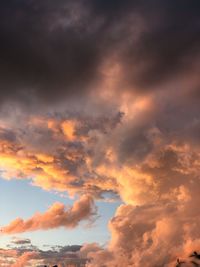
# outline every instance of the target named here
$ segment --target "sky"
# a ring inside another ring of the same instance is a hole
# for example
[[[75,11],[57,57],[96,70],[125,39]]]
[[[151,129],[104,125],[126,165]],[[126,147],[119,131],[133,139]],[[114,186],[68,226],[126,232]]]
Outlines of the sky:
[[[200,56],[200,0],[76,0],[40,0],[2,0],[0,4],[0,206],[0,266],[11,267],[40,266],[58,264],[59,267],[65,267],[71,262],[87,262],[85,267],[151,267],[200,266],[196,252],[200,254],[200,214],[199,210],[200,196],[200,88],[199,68]]]

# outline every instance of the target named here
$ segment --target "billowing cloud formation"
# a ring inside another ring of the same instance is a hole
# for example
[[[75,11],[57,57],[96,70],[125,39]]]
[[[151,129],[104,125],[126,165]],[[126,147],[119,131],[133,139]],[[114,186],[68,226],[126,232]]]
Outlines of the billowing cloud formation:
[[[60,227],[73,228],[77,226],[82,220],[91,220],[96,213],[93,201],[91,197],[87,196],[82,196],[80,200],[77,200],[71,208],[66,209],[63,203],[54,203],[44,214],[36,213],[32,218],[25,220],[18,218],[2,229],[2,234],[13,234],[39,230],[46,230],[55,228]]]
[[[83,114],[69,115],[64,118],[60,114],[36,117],[28,117],[27,124],[21,122],[17,125],[12,121],[7,124],[2,119],[1,142],[1,165],[3,178],[32,179],[34,184],[49,190],[67,191],[71,194],[89,193],[95,198],[103,197],[105,192],[111,192],[117,195],[124,201],[124,205],[118,208],[115,216],[109,224],[112,236],[107,249],[92,250],[89,256],[90,260],[89,267],[98,267],[102,265],[132,267],[155,265],[172,266],[178,257],[186,257],[194,250],[199,250],[200,240],[200,233],[197,225],[200,219],[198,206],[199,200],[199,164],[198,125],[199,109],[197,104],[194,100],[192,107],[186,90],[184,95],[177,93],[178,97],[168,95],[168,91],[155,93],[151,96],[145,96],[135,99],[130,95],[121,100],[117,107],[125,113],[119,113],[92,117],[88,117]],[[26,226],[28,222],[19,220],[19,225]],[[162,95],[165,100],[160,107],[159,99]],[[172,110],[178,110],[174,115],[177,121],[173,121]],[[183,109],[183,107],[191,107],[190,109]]]
[[[94,114],[94,117],[84,114],[77,113],[73,115],[60,113],[40,116],[28,116],[25,124],[23,120],[17,126],[15,122],[2,120],[1,139],[1,165],[3,178],[31,179],[34,184],[48,190],[66,191],[70,194],[76,194],[89,193],[94,198],[102,198],[105,192],[114,193],[125,202],[117,211],[109,226],[112,236],[107,249],[92,250],[88,257],[91,258],[89,267],[98,267],[105,263],[110,267],[115,266],[134,267],[145,266],[149,267],[149,262],[153,266],[173,266],[178,257],[186,258],[193,250],[199,250],[200,236],[198,225],[200,219],[198,205],[200,200],[199,187],[199,146],[198,142],[199,112],[198,104],[185,88],[185,95],[178,92],[176,97],[168,95],[168,91],[154,93],[150,96],[135,97],[131,95],[116,101],[119,109],[125,113],[107,114],[103,110],[101,116]],[[27,221],[19,220],[19,225],[27,227]],[[165,99],[160,106],[160,98]],[[55,222],[55,216],[51,221]]]
[[[196,165],[199,160],[197,155],[191,156],[187,147],[171,147],[150,159],[142,166],[143,172],[143,176],[137,175],[136,182],[134,176],[134,172],[123,172],[122,177],[126,179],[127,186],[124,194],[122,190],[122,195],[128,204],[125,204],[119,207],[114,217],[110,222],[109,226],[112,236],[108,249],[104,250],[100,249],[99,252],[90,254],[93,260],[88,266],[93,267],[101,266],[105,261],[107,266],[132,266],[136,267],[143,266],[174,266],[176,258],[183,257],[184,260],[194,250],[199,251],[200,239],[200,232],[198,228],[200,218],[198,206],[199,200],[199,182]],[[150,175],[150,181],[143,178],[146,174]],[[134,205],[134,200],[141,205]],[[137,178],[139,180],[136,184]]]
[[[22,179],[33,178],[34,184],[48,190],[68,191],[69,194],[80,193],[90,193],[95,195],[99,195],[106,190],[111,190],[112,186],[115,182],[111,179],[107,177],[103,181],[90,165],[94,162],[103,159],[105,152],[103,147],[101,152],[95,152],[101,144],[101,140],[120,123],[122,115],[123,114],[119,113],[112,117],[102,117],[94,119],[91,118],[56,119],[55,116],[49,118],[43,117],[29,118],[28,126],[25,130],[24,124],[19,130],[11,125],[12,129],[8,130],[5,127],[1,129],[1,146],[0,151],[2,176],[7,179],[15,178]],[[12,141],[10,138],[12,135]]]
[[[172,266],[178,257],[186,258],[193,250],[200,251],[200,232],[198,225],[200,221],[199,207],[200,196],[199,183],[200,159],[199,132],[200,127],[199,84],[200,27],[199,18],[200,3],[196,0],[190,2],[183,0],[120,1],[88,0],[80,1],[40,2],[20,0],[22,1],[2,1],[0,11],[0,33],[3,41],[0,45],[1,92],[0,137],[0,166],[3,179],[28,179],[35,185],[44,189],[66,192],[70,195],[88,194],[94,199],[101,199],[108,193],[109,197],[119,197],[123,202],[110,222],[109,227],[112,236],[107,248],[101,248],[96,245],[88,245],[80,250],[90,258],[89,267],[110,266],[108,267]],[[18,219],[3,230],[8,233],[12,233],[63,226],[73,227],[83,218],[82,205],[74,218],[74,208],[65,211],[64,205],[56,204],[44,214],[37,214],[27,221]],[[86,201],[87,205],[86,218],[91,214],[93,203]]]

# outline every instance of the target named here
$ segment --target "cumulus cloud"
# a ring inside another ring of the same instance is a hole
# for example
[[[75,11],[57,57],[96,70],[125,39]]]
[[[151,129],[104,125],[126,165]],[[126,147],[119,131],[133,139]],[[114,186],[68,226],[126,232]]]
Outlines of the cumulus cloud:
[[[123,205],[119,207],[114,218],[110,222],[109,226],[111,231],[112,237],[107,249],[100,248],[95,252],[91,249],[86,256],[91,259],[87,266],[91,267],[106,266],[132,266],[136,267],[143,266],[147,267],[150,266],[175,266],[176,260],[179,258],[186,263],[182,266],[192,266],[191,261],[193,260],[188,257],[194,249],[198,249],[199,245],[199,233],[196,229],[195,223],[198,221],[196,217],[188,223],[188,218],[184,217],[184,212],[179,210],[179,205],[175,208],[172,202],[171,206],[168,204],[164,204],[153,206],[149,205],[141,207],[134,207],[130,205]],[[196,232],[192,240],[190,231]]]
[[[187,258],[191,251],[199,251],[200,233],[198,226],[200,217],[198,208],[199,198],[199,179],[197,174],[199,158],[189,146],[171,146],[157,152],[157,148],[143,163],[139,172],[129,168],[122,168],[115,173],[116,167],[114,171],[108,168],[107,172],[116,177],[121,185],[121,196],[127,204],[120,206],[115,215],[110,221],[109,226],[112,236],[107,249],[99,249],[98,252],[89,254],[92,260],[87,266],[94,267],[100,266],[105,262],[105,266],[132,266],[136,267],[143,266],[175,266],[175,262],[177,258],[182,258],[190,267],[192,263]]]
[[[91,220],[94,215],[96,215],[96,211],[94,206],[93,199],[89,196],[82,196],[81,199],[76,201],[73,206],[69,208],[65,208],[64,204],[60,203],[54,203],[44,214],[36,213],[32,218],[25,220],[18,218],[13,221],[8,225],[2,228],[2,234],[13,234],[39,230],[46,230],[55,228],[59,227],[72,228],[76,227],[82,220]]]
[[[103,160],[105,154],[104,147],[100,152],[100,147],[103,142],[104,136],[107,136],[109,132],[113,131],[120,123],[122,115],[120,112],[115,115],[110,117],[103,116],[94,119],[86,118],[66,118],[58,119],[54,116],[46,117],[30,117],[28,123],[28,127],[22,125],[20,129],[16,127],[15,123],[11,125],[11,131],[15,136],[15,140],[11,141],[5,134],[7,128],[1,129],[5,136],[0,139],[1,145],[0,151],[1,157],[1,164],[2,176],[7,179],[11,179],[15,178],[22,179],[32,179],[34,184],[47,190],[68,191],[69,194],[79,193],[89,193],[100,196],[104,191],[111,190],[111,185],[115,183],[111,179],[106,178],[103,183],[98,175],[94,170],[93,164],[98,164],[98,162]]]

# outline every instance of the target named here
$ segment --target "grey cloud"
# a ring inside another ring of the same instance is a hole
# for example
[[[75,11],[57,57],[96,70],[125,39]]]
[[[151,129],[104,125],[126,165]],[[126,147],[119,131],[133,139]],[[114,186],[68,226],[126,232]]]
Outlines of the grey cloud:
[[[23,239],[13,238],[12,242],[10,242],[16,245],[31,245],[31,240],[29,239]]]
[[[151,88],[158,83],[162,83],[184,71],[189,75],[187,69],[192,68],[193,63],[199,56],[199,45],[200,41],[199,34],[199,2],[195,0],[191,4],[186,1],[178,1],[165,0],[161,1],[153,0],[148,2],[144,1],[88,1],[79,1],[75,4],[71,1],[60,1],[58,5],[53,1],[41,1],[37,3],[33,1],[2,1],[0,14],[1,20],[0,34],[2,41],[0,45],[0,54],[1,58],[0,65],[1,74],[0,83],[1,92],[0,97],[2,102],[7,99],[19,100],[23,102],[31,101],[35,98],[47,102],[53,102],[66,96],[74,95],[79,96],[95,87],[93,83],[101,80],[99,69],[107,57],[117,54],[117,60],[123,65],[124,73],[124,82],[129,84],[129,88],[137,87],[141,91]],[[137,38],[134,28],[141,33]],[[134,18],[140,18],[138,23]],[[140,29],[142,23],[144,29]]]

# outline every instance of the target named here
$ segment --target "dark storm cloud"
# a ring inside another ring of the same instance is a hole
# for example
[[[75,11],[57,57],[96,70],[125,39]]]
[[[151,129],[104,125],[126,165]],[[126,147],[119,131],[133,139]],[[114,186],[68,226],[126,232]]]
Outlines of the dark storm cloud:
[[[76,26],[70,11],[67,6],[68,2],[61,1],[59,5],[51,1],[41,1],[39,4],[34,1],[13,1],[9,2],[3,1],[1,4],[0,18],[1,16],[0,29],[1,40],[0,49],[0,55],[1,61],[0,65],[1,73],[1,97],[25,97],[30,93],[34,92],[43,98],[51,98],[63,93],[64,90],[72,92],[76,88],[84,88],[94,77],[99,55],[95,37],[87,33],[82,26]],[[58,25],[61,20],[67,20],[63,23],[69,24],[68,26]]]
[[[6,129],[2,128],[0,128],[0,139],[2,140],[6,140],[11,142],[16,141],[16,137],[15,133],[11,130]]]
[[[200,31],[199,13],[200,7],[199,1],[195,0],[191,2],[186,1],[156,0],[147,1],[107,1],[99,0],[93,1],[89,0],[73,2],[74,1],[39,1],[12,0],[8,1],[1,1],[0,8],[0,34],[1,38],[0,49],[0,68],[1,74],[0,78],[1,100],[8,99],[18,99],[27,100],[31,95],[47,101],[73,94],[78,95],[92,87],[93,82],[100,79],[99,69],[103,61],[113,54],[117,55],[119,62],[124,66],[124,81],[131,86],[137,85],[140,90],[150,88],[154,85],[173,77],[180,71],[186,71],[186,63],[188,69],[192,67],[193,61],[199,55]],[[140,33],[136,39],[133,29],[137,29]],[[135,22],[134,18],[140,18],[140,22]],[[140,30],[141,22],[143,26]]]
[[[200,40],[199,36],[200,28],[200,22],[199,17],[200,5],[199,1],[193,1],[189,3],[188,1],[171,1],[168,0],[164,1],[150,1],[149,4],[144,4],[144,8],[146,15],[146,22],[149,24],[134,50],[128,49],[128,57],[130,57],[130,69],[133,62],[132,59],[139,63],[137,76],[135,77],[141,86],[154,85],[159,82],[164,82],[168,79],[173,78],[181,71],[185,72],[185,76],[191,71],[192,63],[194,63],[199,55],[199,48]]]
[[[97,0],[95,1],[87,1],[92,7],[93,13],[93,17],[100,16],[104,18],[104,26],[102,35],[107,44],[112,47],[119,56],[118,60],[124,66],[124,83],[132,87],[138,86],[139,91],[150,89],[155,85],[159,85],[171,79],[176,78],[177,74],[183,74],[188,77],[193,69],[193,65],[199,58],[200,52],[199,48],[200,42],[200,18],[199,20],[200,3],[196,0],[191,2],[178,0],[174,1],[170,0],[132,1],[109,1]]]

